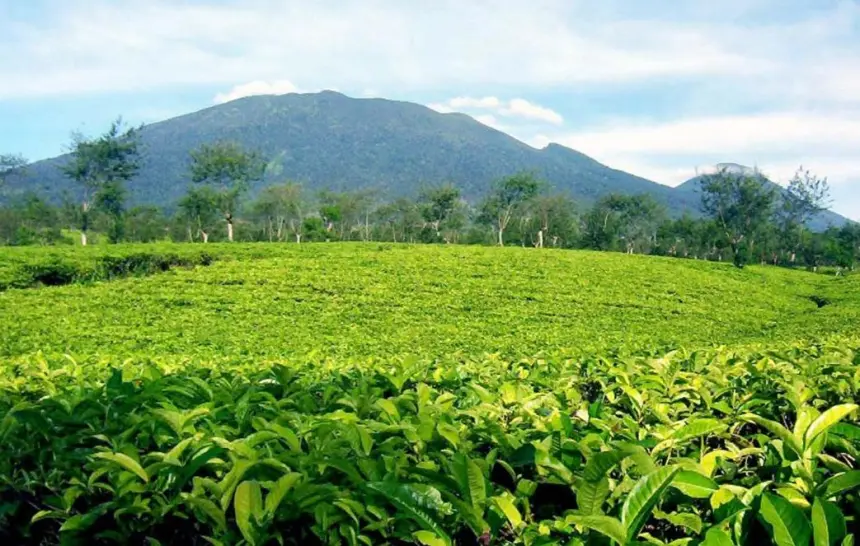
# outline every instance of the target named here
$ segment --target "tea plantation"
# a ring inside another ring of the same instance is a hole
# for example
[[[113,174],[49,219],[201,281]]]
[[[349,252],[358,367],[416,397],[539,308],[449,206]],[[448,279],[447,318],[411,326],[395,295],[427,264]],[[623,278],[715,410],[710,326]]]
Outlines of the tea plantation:
[[[837,277],[770,267],[733,268],[724,264],[616,254],[528,249],[347,244],[164,245],[0,250],[0,544],[272,544],[558,544],[849,545],[860,530],[860,351],[860,276]]]

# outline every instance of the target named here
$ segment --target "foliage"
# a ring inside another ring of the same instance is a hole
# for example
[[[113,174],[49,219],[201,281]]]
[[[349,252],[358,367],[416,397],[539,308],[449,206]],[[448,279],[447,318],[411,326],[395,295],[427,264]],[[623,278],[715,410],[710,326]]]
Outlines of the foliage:
[[[789,182],[788,186],[781,196],[781,203],[777,213],[779,225],[784,235],[788,239],[787,244],[792,250],[791,261],[796,260],[796,253],[802,249],[804,236],[806,232],[805,227],[814,216],[824,210],[829,204],[829,187],[826,179],[821,179],[800,168]]]
[[[252,183],[261,179],[265,171],[265,162],[257,152],[247,151],[240,145],[234,142],[221,141],[213,144],[204,144],[190,152],[191,163],[190,176],[193,184],[205,184],[213,190],[205,193],[191,189],[186,197],[196,203],[205,198],[209,200],[208,206],[215,208],[222,214],[227,224],[228,240],[233,241],[233,231],[234,215],[238,207],[242,194],[247,191]]]
[[[750,254],[758,238],[772,216],[774,202],[776,195],[774,191],[763,183],[763,177],[758,173],[735,172],[724,168],[717,173],[705,176],[701,182],[702,194],[702,210],[712,219],[722,232],[731,248],[735,265],[741,268],[750,261]]]
[[[524,172],[500,179],[495,184],[491,192],[481,206],[481,216],[489,223],[493,224],[493,228],[497,234],[499,246],[504,246],[504,233],[513,218],[525,214],[532,201],[538,194],[542,183],[533,174]]]
[[[631,351],[814,339],[830,333],[850,332],[860,318],[860,276],[815,275],[781,268],[747,267],[742,272],[718,263],[581,251],[457,246],[342,243],[298,245],[270,243],[210,245],[162,244],[0,249],[0,285],[26,287],[34,282],[34,273],[69,269],[75,273],[64,278],[87,284],[32,290],[8,290],[0,296],[0,314],[6,318],[0,337],[0,354],[13,355],[38,351],[79,354],[126,354],[158,348],[159,354],[194,354],[211,358],[226,354],[298,358],[313,351],[342,358],[366,358],[411,353],[430,358],[460,351],[471,356],[496,352],[512,358],[550,351],[577,354],[622,350]],[[105,283],[93,282],[124,275],[104,274],[101,259],[119,264],[136,255],[154,261],[180,262],[164,274]],[[831,302],[820,308],[813,295]]]
[[[112,219],[111,238],[118,242],[122,236],[122,215],[124,211],[125,190],[123,185],[136,176],[140,168],[139,155],[139,128],[129,128],[123,131],[122,119],[115,120],[106,132],[97,138],[89,139],[80,134],[74,134],[71,146],[71,153],[69,161],[61,167],[62,173],[79,186],[81,191],[76,219],[81,233],[81,243],[87,245],[87,233],[90,227],[93,204]]]
[[[858,532],[860,355],[854,324],[860,319],[860,280],[754,266],[739,270],[720,264],[585,252],[420,245],[149,245],[2,249],[0,278],[23,283],[0,294],[0,310],[6,320],[0,346],[0,542],[26,544],[564,544],[842,544]],[[26,288],[36,281],[70,286]]]
[[[7,176],[15,172],[19,172],[27,165],[28,161],[22,156],[14,154],[0,154],[0,188],[1,190]]]
[[[224,358],[215,361],[163,358],[151,353],[130,358],[46,359],[38,355],[7,361],[0,376],[0,536],[4,543],[123,544],[307,544],[597,544],[672,543],[698,544],[841,544],[846,536],[860,532],[856,518],[860,472],[855,462],[860,445],[857,406],[843,401],[860,399],[857,340],[846,338],[835,344],[790,346],[768,351],[678,351],[656,357],[526,358],[521,360],[453,358],[434,360],[392,358],[353,362],[309,358],[284,363]]]

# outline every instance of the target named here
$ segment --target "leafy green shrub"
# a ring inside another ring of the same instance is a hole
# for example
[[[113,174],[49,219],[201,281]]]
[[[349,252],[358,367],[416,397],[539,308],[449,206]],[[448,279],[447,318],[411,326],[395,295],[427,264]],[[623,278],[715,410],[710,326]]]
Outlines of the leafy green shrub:
[[[659,357],[569,359],[548,357],[510,361],[498,359],[424,361],[404,358],[353,363],[309,360],[307,364],[140,359],[122,362],[50,360],[37,356],[7,361],[0,377],[0,539],[5,544],[395,544],[675,544],[680,537],[685,544],[849,544],[858,527],[860,429],[855,401],[860,398],[857,339],[830,345],[799,346],[765,352],[675,352]]]

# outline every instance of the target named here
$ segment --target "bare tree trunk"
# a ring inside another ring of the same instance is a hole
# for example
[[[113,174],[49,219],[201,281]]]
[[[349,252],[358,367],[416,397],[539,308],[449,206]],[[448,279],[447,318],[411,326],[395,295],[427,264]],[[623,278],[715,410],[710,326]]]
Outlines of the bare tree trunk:
[[[301,233],[297,233],[299,232],[295,233],[296,243],[301,243]]]
[[[208,240],[209,236],[207,232],[202,230],[200,230],[200,234],[204,243],[208,243]]]
[[[87,246],[87,235],[86,231],[81,231],[81,245],[83,246]]]
[[[498,242],[499,246],[504,246],[503,235],[503,230],[499,229],[498,232]]]
[[[227,219],[227,235],[229,243],[234,241],[234,237],[233,224],[231,219]]]
[[[539,230],[538,233],[538,248],[543,248],[544,246],[544,237],[543,230]]]
[[[188,225],[187,228],[187,232],[188,240],[189,242],[193,242],[193,235],[192,230],[190,225]]]
[[[366,212],[365,217],[365,241],[369,241],[370,240],[369,221],[369,212]]]

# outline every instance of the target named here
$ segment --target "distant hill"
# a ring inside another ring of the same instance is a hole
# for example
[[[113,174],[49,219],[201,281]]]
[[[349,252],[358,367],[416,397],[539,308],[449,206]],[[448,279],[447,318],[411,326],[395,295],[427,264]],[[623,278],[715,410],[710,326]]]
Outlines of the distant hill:
[[[287,179],[303,182],[308,188],[346,190],[376,187],[385,197],[415,195],[422,185],[451,181],[463,189],[466,199],[476,200],[485,194],[493,180],[524,170],[532,170],[549,182],[555,191],[565,192],[586,205],[608,193],[650,194],[673,214],[698,213],[699,200],[694,191],[675,189],[608,167],[583,154],[556,144],[537,150],[462,113],[442,114],[419,104],[381,99],[355,99],[333,91],[319,93],[248,97],[147,126],[141,133],[145,163],[139,176],[129,186],[131,202],[171,206],[188,190],[188,152],[201,144],[221,139],[237,141],[270,157],[269,177],[255,188]],[[57,201],[65,190],[76,190],[57,168],[66,158],[60,157],[31,164],[25,177],[9,178],[6,196],[35,190]]]
[[[840,227],[851,221],[838,214],[828,210],[816,215],[809,223],[809,228],[818,231],[822,231],[831,226]],[[735,163],[721,163],[714,166],[713,171],[715,172],[722,169],[726,169],[730,172],[753,175],[757,174],[761,177],[762,183],[774,188],[781,195],[785,190],[783,187],[773,182],[762,175],[753,168]],[[701,199],[701,184],[702,180],[706,174],[695,177],[676,187],[676,191],[686,194],[690,200],[698,203]]]

